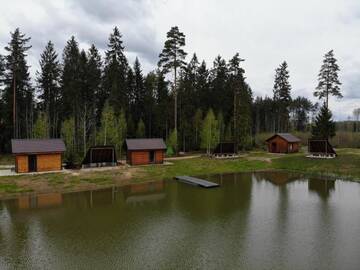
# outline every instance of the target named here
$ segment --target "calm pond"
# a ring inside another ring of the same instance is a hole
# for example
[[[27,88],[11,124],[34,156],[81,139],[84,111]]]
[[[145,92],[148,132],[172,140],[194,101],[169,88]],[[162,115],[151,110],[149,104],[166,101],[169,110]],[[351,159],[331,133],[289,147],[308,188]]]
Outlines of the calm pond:
[[[360,183],[303,178],[298,175],[281,172],[216,175],[204,178],[221,183],[221,188],[207,189],[192,186],[172,180],[134,185],[99,191],[64,194],[46,194],[35,196],[26,196],[0,202],[0,269],[360,269]]]

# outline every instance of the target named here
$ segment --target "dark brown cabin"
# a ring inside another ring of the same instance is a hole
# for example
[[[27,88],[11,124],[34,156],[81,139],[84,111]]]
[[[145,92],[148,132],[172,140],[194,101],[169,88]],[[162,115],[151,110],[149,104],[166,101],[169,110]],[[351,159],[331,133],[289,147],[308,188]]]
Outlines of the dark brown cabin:
[[[133,165],[158,164],[163,163],[165,154],[166,146],[163,139],[126,139],[127,161],[128,164]]]
[[[294,153],[299,151],[300,147],[300,139],[293,135],[288,133],[278,133],[266,140],[266,142],[268,147],[268,151],[272,153]]]
[[[327,139],[309,139],[308,142],[308,151],[312,156],[317,157],[336,157],[337,155],[336,151],[335,150]]]
[[[13,155],[15,155],[15,171],[18,173],[36,172],[53,171],[62,170],[62,155],[65,151],[65,147],[64,142],[60,139],[12,139],[11,142]]]

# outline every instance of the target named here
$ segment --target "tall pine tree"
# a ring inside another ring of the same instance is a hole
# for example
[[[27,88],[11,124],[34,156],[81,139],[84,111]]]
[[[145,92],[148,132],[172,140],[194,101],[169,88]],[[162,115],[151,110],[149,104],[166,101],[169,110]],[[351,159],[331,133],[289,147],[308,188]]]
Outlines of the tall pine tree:
[[[185,58],[187,54],[183,49],[185,45],[185,35],[181,32],[180,32],[178,27],[174,25],[167,34],[167,39],[165,42],[164,47],[162,51],[159,56],[160,60],[159,59],[158,65],[162,68],[162,72],[166,74],[171,71],[173,71],[174,78],[173,83],[174,107],[174,129],[177,130],[177,86],[178,70],[185,66]]]
[[[29,138],[32,136],[34,96],[33,89],[30,82],[29,67],[26,61],[27,52],[31,47],[26,44],[31,40],[19,31],[18,27],[11,35],[11,40],[5,48],[8,53],[5,58],[5,70],[4,89],[2,93],[2,97],[4,105],[5,130],[4,131],[7,143],[11,137],[16,138]]]
[[[335,96],[339,98],[343,97],[341,93],[340,86],[341,84],[338,77],[338,72],[340,69],[334,56],[333,50],[332,50],[325,54],[323,62],[318,77],[318,85],[315,92],[314,91],[314,96],[320,99],[325,99],[325,105],[328,109],[329,100],[329,96]]]

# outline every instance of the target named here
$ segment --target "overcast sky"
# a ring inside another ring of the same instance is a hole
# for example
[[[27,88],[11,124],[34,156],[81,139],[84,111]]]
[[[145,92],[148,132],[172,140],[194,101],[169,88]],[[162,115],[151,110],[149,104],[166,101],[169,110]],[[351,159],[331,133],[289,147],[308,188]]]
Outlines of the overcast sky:
[[[244,64],[247,80],[256,95],[271,96],[275,69],[285,59],[289,66],[293,96],[302,95],[315,100],[312,95],[317,83],[317,76],[324,54],[333,48],[341,69],[340,76],[344,98],[340,101],[332,98],[330,105],[337,120],[344,119],[351,115],[354,108],[360,107],[360,0],[254,0],[250,1],[230,0],[115,0],[10,0],[0,6],[0,53],[4,53],[3,48],[9,40],[9,32],[18,27],[31,38],[32,47],[28,58],[32,74],[38,69],[39,56],[48,40],[53,40],[60,56],[65,43],[71,35],[76,36],[81,48],[87,49],[92,42],[101,50],[105,50],[109,34],[114,26],[118,26],[123,36],[126,52],[131,63],[138,55],[146,73],[155,67],[168,30],[176,24],[186,35],[186,50],[190,57],[195,51],[200,59],[204,59],[210,67],[214,59],[219,54],[228,60],[237,52],[246,60]]]

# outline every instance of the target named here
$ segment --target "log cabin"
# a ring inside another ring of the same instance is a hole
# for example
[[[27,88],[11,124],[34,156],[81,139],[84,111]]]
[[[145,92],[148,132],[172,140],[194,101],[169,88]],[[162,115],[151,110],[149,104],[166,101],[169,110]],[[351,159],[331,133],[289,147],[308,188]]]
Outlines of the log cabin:
[[[40,172],[62,170],[62,155],[65,151],[65,147],[64,142],[60,139],[12,139],[11,142],[12,149],[12,153],[15,157],[15,170],[17,173]]]
[[[127,163],[131,165],[136,165],[157,164],[162,164],[164,160],[166,146],[163,139],[153,138],[151,139],[126,139],[126,141]]]
[[[299,151],[300,147],[300,142],[301,140],[295,136],[289,133],[277,133],[272,136],[266,140],[267,145],[268,147],[268,151],[272,153],[294,153]]]

